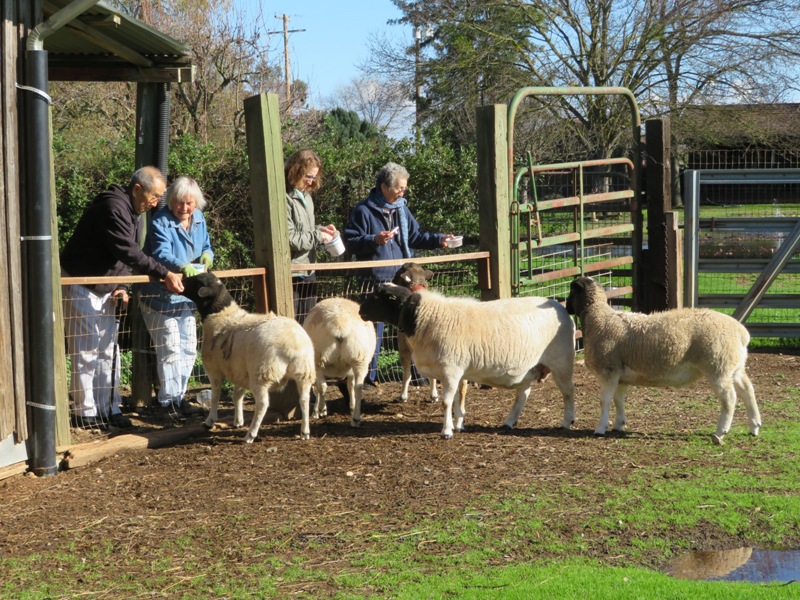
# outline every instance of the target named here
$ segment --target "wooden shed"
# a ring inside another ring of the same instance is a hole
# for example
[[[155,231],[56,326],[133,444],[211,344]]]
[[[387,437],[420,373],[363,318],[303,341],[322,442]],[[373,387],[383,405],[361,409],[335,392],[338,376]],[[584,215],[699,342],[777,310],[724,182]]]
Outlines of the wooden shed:
[[[0,146],[0,285],[0,467],[27,459],[33,471],[40,475],[55,473],[55,442],[68,442],[68,413],[61,314],[57,235],[51,140],[49,81],[124,81],[137,83],[136,138],[136,164],[166,166],[166,150],[159,134],[168,123],[169,85],[193,80],[193,68],[189,48],[100,0],[0,0],[3,21],[0,36],[3,57],[0,69],[0,131],[3,137]]]

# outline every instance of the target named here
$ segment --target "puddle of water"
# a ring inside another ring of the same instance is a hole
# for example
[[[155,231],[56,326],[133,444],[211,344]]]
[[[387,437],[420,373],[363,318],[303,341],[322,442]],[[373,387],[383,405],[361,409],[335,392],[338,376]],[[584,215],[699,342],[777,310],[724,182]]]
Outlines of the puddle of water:
[[[667,565],[665,573],[681,579],[727,581],[742,581],[755,583],[800,581],[800,551],[784,551],[755,549],[747,547],[718,551],[696,551],[676,558]]]

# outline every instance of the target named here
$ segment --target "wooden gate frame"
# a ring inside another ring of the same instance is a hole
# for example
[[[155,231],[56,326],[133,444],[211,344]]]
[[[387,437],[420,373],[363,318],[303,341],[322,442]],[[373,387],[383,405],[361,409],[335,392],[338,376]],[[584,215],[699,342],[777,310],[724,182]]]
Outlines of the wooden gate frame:
[[[512,198],[515,183],[514,164],[514,127],[517,110],[524,99],[531,96],[615,95],[620,95],[624,97],[630,109],[633,153],[633,168],[631,186],[633,193],[631,201],[631,212],[633,225],[632,238],[632,251],[633,257],[632,278],[633,294],[632,309],[637,310],[643,303],[643,287],[639,284],[641,280],[641,260],[643,229],[641,203],[641,119],[637,103],[633,94],[629,89],[621,87],[534,87],[521,88],[513,97],[507,112],[507,163],[508,167],[507,192],[508,198]]]

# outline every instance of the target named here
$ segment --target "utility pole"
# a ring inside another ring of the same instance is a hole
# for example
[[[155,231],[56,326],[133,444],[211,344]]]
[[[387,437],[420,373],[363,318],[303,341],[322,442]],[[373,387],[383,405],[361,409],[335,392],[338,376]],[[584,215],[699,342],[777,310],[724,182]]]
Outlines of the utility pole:
[[[269,34],[274,34],[283,33],[284,42],[285,82],[285,91],[287,111],[291,105],[291,85],[290,64],[289,41],[289,33],[301,32],[305,32],[305,29],[299,29],[289,30],[288,27],[289,19],[288,15],[284,14],[281,16],[275,15],[275,18],[282,18],[283,22],[283,31],[276,31],[266,32]]]

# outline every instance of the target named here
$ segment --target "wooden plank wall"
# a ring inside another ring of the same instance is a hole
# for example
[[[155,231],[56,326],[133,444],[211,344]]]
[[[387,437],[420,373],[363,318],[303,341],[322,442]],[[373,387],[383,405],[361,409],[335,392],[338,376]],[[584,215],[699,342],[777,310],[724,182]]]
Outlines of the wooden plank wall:
[[[0,0],[2,13],[0,44],[2,48],[2,61],[0,68],[0,154],[0,271],[0,440],[14,433],[16,443],[27,439],[28,433],[25,404],[26,392],[25,388],[22,277],[20,239],[20,203],[23,171],[19,143],[19,94],[15,84],[22,78],[16,67],[22,63],[17,59],[24,48],[24,22],[32,20],[33,11],[40,8],[40,1],[30,2],[23,0]]]

